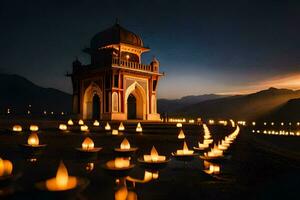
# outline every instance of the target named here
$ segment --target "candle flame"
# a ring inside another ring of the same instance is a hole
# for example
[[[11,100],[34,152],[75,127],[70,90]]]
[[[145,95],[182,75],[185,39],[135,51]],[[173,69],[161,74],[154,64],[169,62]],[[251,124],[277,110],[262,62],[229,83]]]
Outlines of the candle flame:
[[[185,135],[182,129],[181,129],[178,135],[178,139],[184,139],[185,137]]]
[[[31,131],[35,132],[39,130],[39,127],[36,125],[30,125],[30,131]]]
[[[67,123],[67,124],[71,126],[75,124],[73,122],[72,119],[69,119]]]
[[[86,137],[82,144],[82,149],[87,150],[93,149],[94,147],[94,143],[92,139],[88,137]]]
[[[107,121],[105,128],[105,130],[111,130],[111,128],[108,122]]]
[[[81,118],[78,122],[79,125],[84,125],[84,122]]]
[[[37,134],[35,133],[31,133],[29,137],[28,138],[27,143],[28,141],[28,145],[34,146],[38,146],[39,144],[39,139]]]
[[[20,125],[14,125],[13,127],[13,131],[16,132],[21,132],[22,130],[22,126]]]
[[[130,149],[130,145],[129,141],[125,138],[124,138],[120,146],[121,149],[128,149],[126,150]]]
[[[12,162],[8,160],[2,160],[0,157],[0,177],[3,176],[11,175],[12,174],[13,166]]]
[[[136,130],[136,132],[142,132],[142,127],[140,121],[137,125]]]
[[[125,128],[122,122],[121,122],[118,129],[120,131],[124,131],[125,129]]]
[[[150,153],[152,161],[156,162],[158,159],[158,153],[155,147],[153,146]]]
[[[95,120],[93,124],[95,126],[99,126],[100,124],[98,120]]]

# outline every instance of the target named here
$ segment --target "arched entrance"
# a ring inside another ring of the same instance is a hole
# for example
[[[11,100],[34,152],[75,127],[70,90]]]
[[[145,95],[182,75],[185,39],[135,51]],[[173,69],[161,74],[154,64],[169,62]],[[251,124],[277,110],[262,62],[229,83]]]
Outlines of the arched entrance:
[[[137,119],[136,106],[136,97],[135,99],[134,95],[130,94],[127,101],[127,109],[128,113],[127,115],[127,119]]]
[[[98,119],[100,118],[101,108],[102,110],[101,101],[102,94],[101,90],[97,84],[93,83],[91,83],[86,89],[84,93],[83,100],[83,119]]]
[[[125,95],[125,112],[127,115],[127,119],[140,119],[145,120],[146,118],[146,109],[147,103],[146,98],[147,100],[146,94],[144,90],[141,85],[140,85],[136,82],[135,82],[127,88]]]
[[[93,104],[92,113],[93,111],[92,118],[95,119],[100,119],[100,99],[98,95],[96,94],[94,94],[93,99]]]

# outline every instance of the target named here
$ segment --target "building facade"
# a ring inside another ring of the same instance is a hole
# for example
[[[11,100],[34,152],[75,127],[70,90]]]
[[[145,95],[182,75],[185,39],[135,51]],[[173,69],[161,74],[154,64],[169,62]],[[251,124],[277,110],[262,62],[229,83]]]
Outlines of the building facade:
[[[89,54],[91,58],[91,63],[87,65],[83,65],[77,58],[73,63],[72,73],[68,75],[71,77],[73,86],[73,112],[84,119],[121,120],[133,119],[148,120],[160,120],[160,116],[157,112],[157,87],[159,79],[163,74],[159,72],[159,64],[158,60],[154,58],[150,64],[142,64],[141,60],[142,54],[151,50],[144,46],[141,38],[137,35],[127,30],[117,23],[115,25],[103,31],[96,34],[92,39],[89,48],[84,49],[84,52]]]

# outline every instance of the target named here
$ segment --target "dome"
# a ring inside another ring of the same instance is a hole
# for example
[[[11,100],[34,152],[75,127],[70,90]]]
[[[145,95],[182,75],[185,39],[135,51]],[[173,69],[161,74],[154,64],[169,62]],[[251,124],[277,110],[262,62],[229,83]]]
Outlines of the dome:
[[[122,27],[117,23],[116,24],[109,28],[96,34],[92,39],[91,42],[91,48],[93,49],[97,49],[97,48],[112,44],[116,44],[123,43],[141,47],[143,47],[143,43],[141,38],[137,35],[130,31],[129,31]]]

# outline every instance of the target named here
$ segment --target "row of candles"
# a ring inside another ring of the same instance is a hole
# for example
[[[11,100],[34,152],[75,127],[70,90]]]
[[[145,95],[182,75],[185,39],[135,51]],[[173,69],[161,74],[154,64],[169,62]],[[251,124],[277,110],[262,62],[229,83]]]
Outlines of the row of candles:
[[[273,130],[252,130],[252,133],[254,133],[268,135],[272,135],[287,136],[300,136],[300,132],[299,131],[293,132],[295,131],[278,130],[280,131],[275,130],[277,131]]]
[[[63,191],[72,189],[78,186],[78,177],[68,176],[68,172],[63,162],[60,162],[59,166],[55,177],[45,181],[45,189],[49,191]],[[226,151],[237,136],[239,132],[239,127],[237,126],[234,132],[227,136],[220,142],[212,148],[201,157],[205,160],[209,160],[219,158],[223,156],[223,151]],[[165,164],[171,160],[164,155],[160,155],[153,145],[150,152],[137,160],[140,162],[149,165],[154,165]],[[105,168],[111,170],[127,170],[135,166],[130,163],[131,157],[117,157],[113,160],[109,160],[105,165]],[[77,148],[78,151],[90,153],[96,153],[102,149],[101,147],[95,147],[93,140],[90,137],[86,137],[82,143],[81,148]],[[209,148],[209,145],[213,143],[213,139],[211,138],[211,134],[207,126],[203,123],[204,135],[203,143],[198,142],[198,147],[194,147],[195,150],[205,150]],[[38,128],[35,124],[29,127],[33,131],[29,136],[27,142],[26,147],[31,148],[40,147],[39,139],[37,134]],[[0,159],[0,177],[5,176],[9,177],[12,173],[13,164],[9,161]],[[193,152],[195,151],[189,149],[185,141],[183,143],[183,148],[171,153],[175,158],[180,157],[185,157],[199,155]],[[114,148],[116,152],[135,152],[138,148],[131,146],[128,140],[125,137],[118,148]],[[216,165],[206,161],[203,166],[208,167],[207,173],[211,174],[219,172],[220,168]],[[178,135],[178,139],[185,139],[185,135],[182,129],[181,129]],[[140,123],[138,123],[137,128],[142,128]],[[80,120],[78,124],[85,125]],[[176,124],[177,127],[180,127],[180,124]],[[121,122],[120,127],[124,126]],[[70,119],[67,124],[70,125]]]

